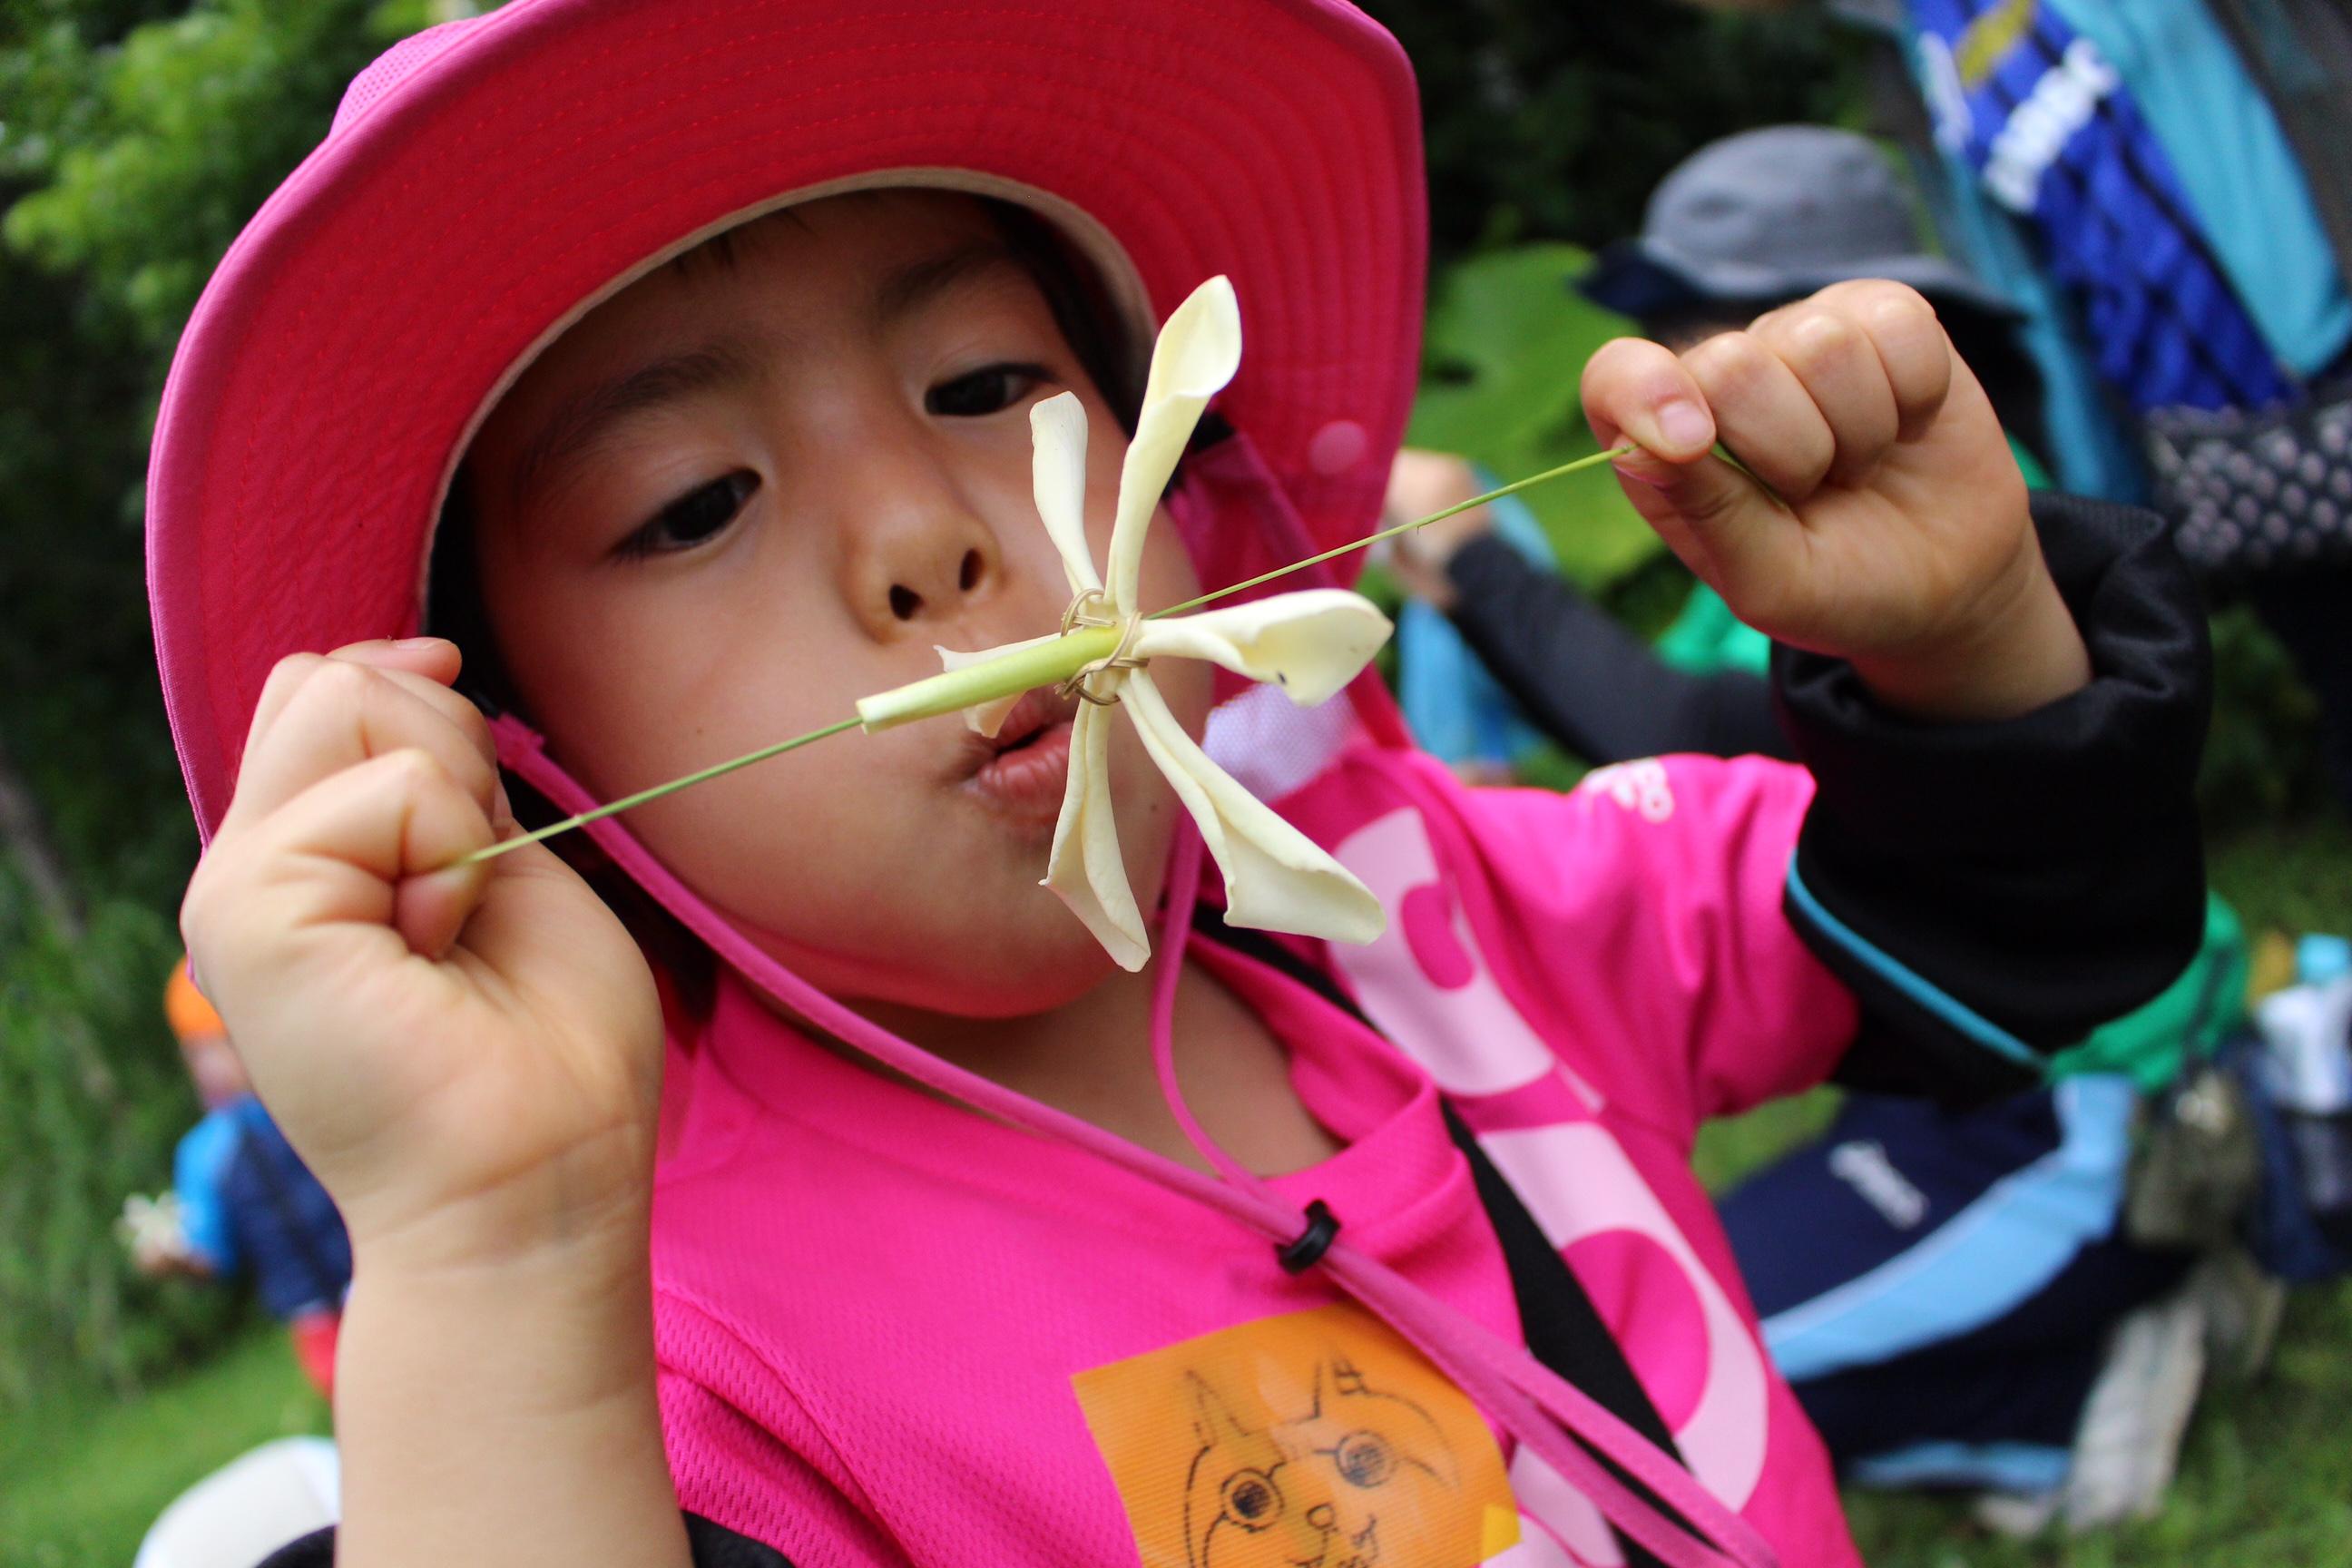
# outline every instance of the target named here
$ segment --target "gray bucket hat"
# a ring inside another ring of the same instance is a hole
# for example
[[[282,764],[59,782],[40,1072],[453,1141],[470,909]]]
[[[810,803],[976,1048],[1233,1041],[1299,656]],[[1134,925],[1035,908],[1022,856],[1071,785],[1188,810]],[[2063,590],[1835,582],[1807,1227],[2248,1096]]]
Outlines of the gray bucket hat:
[[[1951,260],[1926,249],[1916,196],[1877,146],[1862,135],[1819,126],[1791,125],[1758,130],[1713,142],[1680,163],[1653,192],[1640,237],[1605,247],[1578,286],[1587,299],[1622,314],[1643,320],[1717,304],[1763,309],[1848,279],[1885,278],[1906,283],[1940,306],[1963,306],[2004,318],[2020,314],[2011,301]]]

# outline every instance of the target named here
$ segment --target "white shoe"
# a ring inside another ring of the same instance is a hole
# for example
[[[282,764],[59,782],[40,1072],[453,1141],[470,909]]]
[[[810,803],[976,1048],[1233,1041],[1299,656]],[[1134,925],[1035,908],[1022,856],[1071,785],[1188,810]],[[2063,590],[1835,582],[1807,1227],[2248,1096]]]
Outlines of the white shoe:
[[[2076,1532],[2155,1516],[2175,1473],[2181,1442],[2203,1380],[2210,1310],[2193,1279],[2172,1293],[2123,1317],[2111,1334],[2105,1362],[2089,1394],[2078,1428],[2062,1511],[2068,1530]]]
[[[2232,1384],[2252,1382],[2268,1367],[2285,1307],[2287,1288],[2284,1281],[2263,1271],[2244,1248],[2234,1247],[2202,1257],[2184,1284],[2199,1300],[2206,1311],[2207,1349],[2213,1378]]]

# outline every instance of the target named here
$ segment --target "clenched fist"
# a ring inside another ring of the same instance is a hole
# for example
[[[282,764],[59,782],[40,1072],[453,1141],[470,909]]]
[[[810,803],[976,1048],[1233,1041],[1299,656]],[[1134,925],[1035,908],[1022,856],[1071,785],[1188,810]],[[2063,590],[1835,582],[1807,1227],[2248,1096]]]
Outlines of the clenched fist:
[[[1581,387],[1587,415],[1602,443],[1639,448],[1616,465],[1629,500],[1682,559],[1746,621],[1782,642],[1849,659],[1883,702],[1922,718],[1960,721],[2012,718],[2070,693],[2089,681],[2089,657],[2044,563],[2028,512],[2025,486],[1987,396],[1918,293],[1889,281],[1842,282],[1680,353],[1631,338],[1606,344],[1587,365]],[[1738,464],[1712,453],[1718,441]]]

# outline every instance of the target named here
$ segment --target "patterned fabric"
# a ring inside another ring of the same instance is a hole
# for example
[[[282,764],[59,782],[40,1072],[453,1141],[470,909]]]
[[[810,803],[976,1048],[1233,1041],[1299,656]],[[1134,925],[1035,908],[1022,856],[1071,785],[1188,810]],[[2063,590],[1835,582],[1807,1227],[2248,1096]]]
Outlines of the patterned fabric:
[[[2075,294],[2103,377],[2136,408],[2264,406],[2288,398],[2294,390],[2219,265],[2170,161],[2114,68],[2095,45],[2037,0],[1911,0],[1939,141],[1971,164],[1994,199],[2029,219],[2039,233],[2051,271]]]
[[[2184,556],[2207,575],[2255,574],[2280,567],[2352,562],[2352,392],[2342,390],[2302,407],[2278,412],[2174,410],[2151,417],[2147,439],[2160,510],[2178,521],[2175,542]]]

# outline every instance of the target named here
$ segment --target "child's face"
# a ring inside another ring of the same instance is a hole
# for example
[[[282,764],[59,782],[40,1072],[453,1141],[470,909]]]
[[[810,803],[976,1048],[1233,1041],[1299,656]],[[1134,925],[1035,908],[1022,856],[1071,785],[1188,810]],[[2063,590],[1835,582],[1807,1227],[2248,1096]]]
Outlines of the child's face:
[[[240,1060],[226,1036],[218,1034],[183,1038],[180,1043],[184,1062],[201,1103],[209,1110],[222,1107],[250,1092],[250,1082]]]
[[[852,714],[856,698],[938,671],[934,645],[971,650],[1054,630],[1069,594],[1033,503],[1029,406],[1062,389],[1079,394],[1091,423],[1088,504],[1097,560],[1106,546],[1125,437],[1055,325],[1046,300],[982,205],[952,194],[890,191],[838,197],[777,213],[735,232],[729,251],[661,268],[584,317],[531,366],[491,416],[468,456],[483,595],[516,695],[557,758],[600,798],[612,798]],[[1108,972],[1108,960],[1040,881],[1064,787],[1069,704],[1034,697],[996,743],[982,743],[953,718],[838,739],[666,798],[630,818],[644,842],[717,910],[830,994],[963,1015],[1018,1015],[1066,1002]],[[1126,723],[1110,742],[1119,831],[1144,908],[1155,899],[1176,803]],[[1171,604],[1199,591],[1180,541],[1163,521],[1143,557],[1144,603]],[[1211,695],[1204,666],[1181,660],[1153,672],[1179,714],[1197,734]]]

